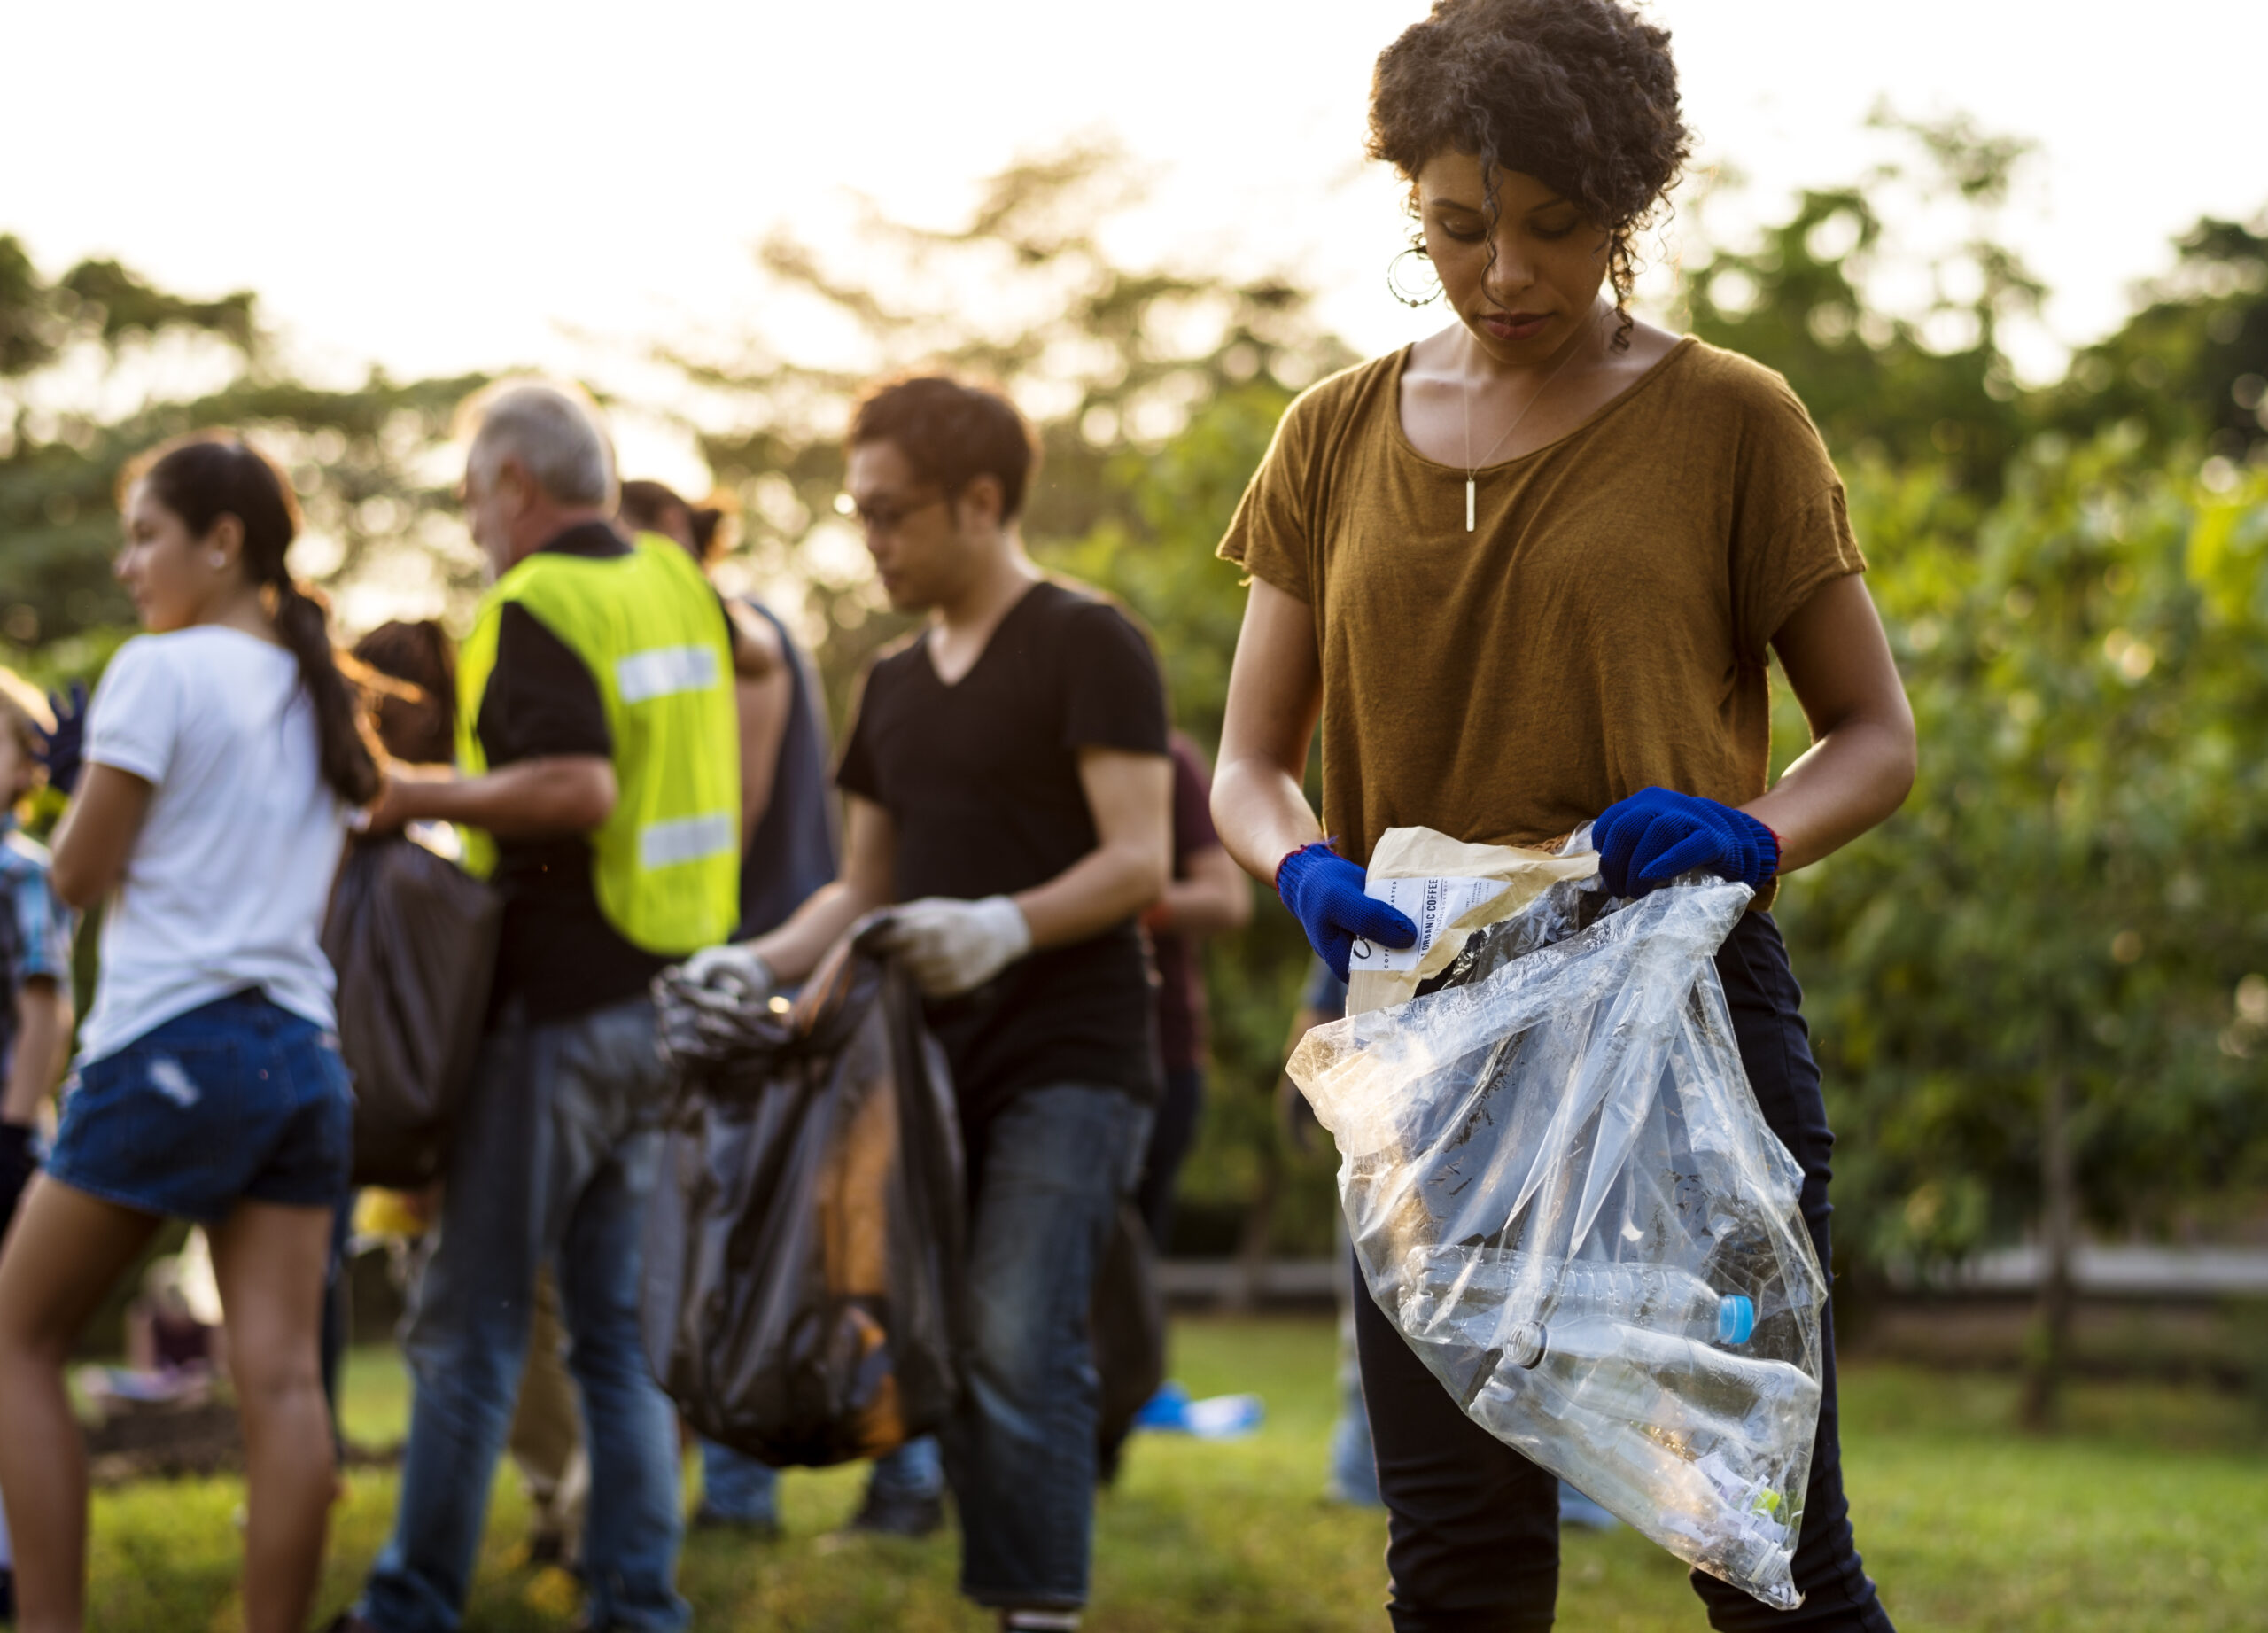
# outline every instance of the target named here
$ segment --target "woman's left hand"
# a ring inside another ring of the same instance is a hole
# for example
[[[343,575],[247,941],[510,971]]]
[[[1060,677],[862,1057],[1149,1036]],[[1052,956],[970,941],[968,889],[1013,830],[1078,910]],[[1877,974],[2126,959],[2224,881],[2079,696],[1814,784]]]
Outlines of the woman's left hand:
[[[74,792],[84,762],[84,743],[88,708],[88,691],[83,682],[74,681],[66,693],[50,692],[49,702],[55,721],[53,730],[42,732],[36,757],[46,768],[49,784],[66,797]]]
[[[1683,873],[1698,869],[1758,889],[1778,871],[1780,843],[1771,828],[1744,812],[1721,803],[1656,787],[1644,789],[1608,807],[1593,824],[1592,841],[1600,856],[1600,871],[1612,894],[1625,898],[1641,896]]]

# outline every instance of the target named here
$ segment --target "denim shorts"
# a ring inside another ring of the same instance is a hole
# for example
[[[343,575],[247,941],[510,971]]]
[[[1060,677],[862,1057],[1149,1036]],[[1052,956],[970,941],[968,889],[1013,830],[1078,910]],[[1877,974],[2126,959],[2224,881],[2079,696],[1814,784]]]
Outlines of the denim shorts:
[[[241,1198],[288,1206],[332,1208],[347,1190],[352,1156],[351,1083],[332,1034],[248,989],[168,1020],[116,1052],[82,1065],[66,1086],[59,1127],[46,1170],[50,1178],[94,1196],[142,1212],[217,1225]]]

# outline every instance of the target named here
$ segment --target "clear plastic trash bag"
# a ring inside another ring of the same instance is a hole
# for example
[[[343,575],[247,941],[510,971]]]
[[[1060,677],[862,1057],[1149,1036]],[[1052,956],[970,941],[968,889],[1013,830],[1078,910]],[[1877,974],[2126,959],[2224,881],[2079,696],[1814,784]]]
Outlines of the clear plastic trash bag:
[[[1696,875],[1630,903],[1611,903],[1596,879],[1564,881],[1470,941],[1432,992],[1312,1030],[1288,1068],[1340,1148],[1341,1201],[1368,1288],[1406,1340],[1475,1421],[1685,1560],[1780,1609],[1800,1604],[1790,1576],[1821,1397],[1821,1313],[1827,1286],[1798,1209],[1801,1170],[1764,1121],[1745,1077],[1713,957],[1751,900],[1747,887]]]

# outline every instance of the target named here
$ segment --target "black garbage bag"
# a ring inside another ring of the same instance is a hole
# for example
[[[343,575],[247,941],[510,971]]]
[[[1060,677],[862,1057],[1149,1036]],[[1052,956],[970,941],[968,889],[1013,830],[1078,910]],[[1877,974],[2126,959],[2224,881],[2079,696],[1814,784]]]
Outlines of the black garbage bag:
[[[353,1183],[400,1189],[422,1188],[442,1172],[451,1125],[473,1069],[489,997],[501,914],[501,899],[489,886],[406,834],[355,840],[340,865],[321,941],[336,973],[341,1056],[353,1075],[355,1103]]]
[[[1124,1445],[1143,1407],[1156,1395],[1165,1378],[1166,1311],[1157,1273],[1157,1253],[1140,1212],[1130,1200],[1122,1202],[1097,1275],[1091,1303],[1090,1335],[1099,1386],[1098,1431],[1099,1478],[1107,1484],[1115,1478]]]
[[[641,1320],[652,1373],[699,1434],[775,1466],[826,1465],[876,1457],[941,1426],[959,1393],[963,1312],[963,1155],[949,1074],[911,978],[866,946],[859,927],[827,958],[790,1008],[749,1005],[726,1015],[668,972],[656,983],[664,1046],[679,1074],[660,1182],[648,1216]]]

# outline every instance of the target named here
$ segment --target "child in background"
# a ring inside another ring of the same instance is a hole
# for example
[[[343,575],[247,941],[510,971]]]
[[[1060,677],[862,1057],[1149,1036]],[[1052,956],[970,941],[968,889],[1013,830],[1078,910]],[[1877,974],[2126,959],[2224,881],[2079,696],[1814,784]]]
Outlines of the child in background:
[[[48,885],[49,852],[19,831],[23,808],[45,779],[39,754],[55,719],[39,693],[10,670],[0,668],[0,1236],[4,1234],[37,1162],[32,1149],[39,1108],[60,1078],[66,1060],[73,1015],[70,980],[74,917]]]
[[[38,1166],[33,1146],[40,1108],[60,1078],[66,1062],[74,1015],[70,976],[74,916],[48,887],[49,852],[19,831],[24,805],[46,779],[39,755],[57,722],[42,695],[12,671],[0,666],[0,1240],[4,1240],[22,1193]],[[0,1621],[13,1620],[12,1558],[4,1517],[0,1519]]]

